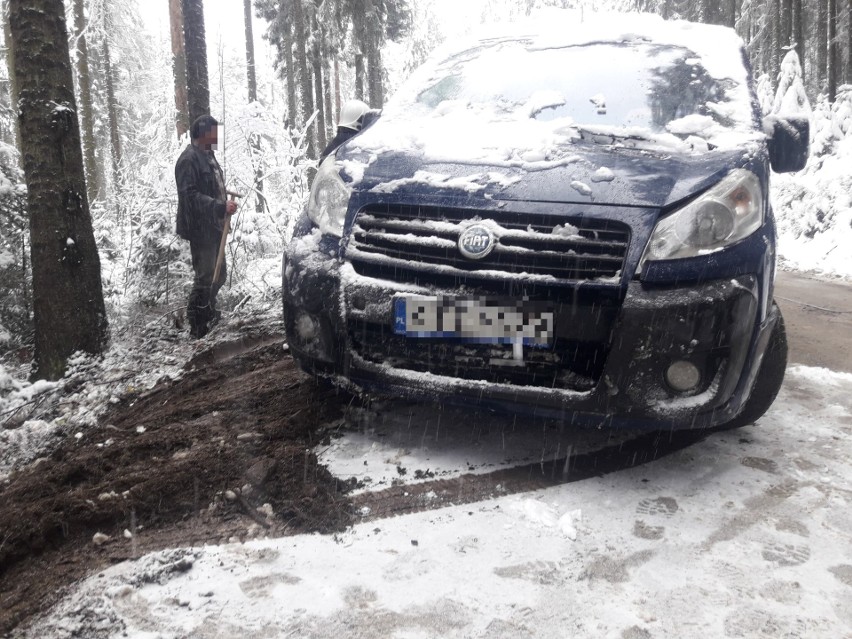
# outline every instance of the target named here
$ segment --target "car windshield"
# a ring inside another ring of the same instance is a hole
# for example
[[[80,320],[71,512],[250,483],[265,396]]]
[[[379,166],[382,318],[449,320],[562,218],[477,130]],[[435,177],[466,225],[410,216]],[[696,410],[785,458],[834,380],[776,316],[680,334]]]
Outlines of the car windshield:
[[[439,66],[428,87],[418,93],[417,102],[439,114],[455,107],[492,112],[497,118],[528,117],[541,121],[567,119],[579,127],[623,128],[634,134],[640,131],[685,134],[699,133],[709,127],[740,131],[750,126],[750,106],[734,80],[713,78],[695,54],[685,48],[648,43],[601,43],[551,48],[535,48],[518,41],[485,45],[452,57]]]

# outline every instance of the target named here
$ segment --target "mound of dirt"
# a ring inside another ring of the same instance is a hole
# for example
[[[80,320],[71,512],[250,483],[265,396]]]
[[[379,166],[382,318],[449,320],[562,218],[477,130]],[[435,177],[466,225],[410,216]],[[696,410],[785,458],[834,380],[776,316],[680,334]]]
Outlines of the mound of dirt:
[[[340,418],[351,397],[317,385],[313,379],[301,373],[282,349],[282,342],[268,340],[252,350],[218,362],[215,355],[200,359],[182,380],[162,385],[140,397],[127,399],[81,436],[67,438],[49,457],[14,474],[0,490],[0,633],[7,632],[58,597],[65,585],[109,563],[132,558],[150,550],[248,538],[260,534],[279,535],[343,530],[351,521],[351,508],[345,493],[347,488],[319,466],[311,450],[324,436],[321,428]]]

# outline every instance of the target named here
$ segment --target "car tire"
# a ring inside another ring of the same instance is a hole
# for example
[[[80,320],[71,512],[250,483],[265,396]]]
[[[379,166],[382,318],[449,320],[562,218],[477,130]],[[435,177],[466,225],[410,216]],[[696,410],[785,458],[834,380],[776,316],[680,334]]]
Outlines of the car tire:
[[[751,393],[739,415],[729,422],[720,427],[719,430],[728,430],[752,424],[765,414],[774,401],[781,387],[784,378],[787,362],[788,346],[784,321],[780,310],[775,302],[773,302],[773,312],[778,316],[768,343]]]

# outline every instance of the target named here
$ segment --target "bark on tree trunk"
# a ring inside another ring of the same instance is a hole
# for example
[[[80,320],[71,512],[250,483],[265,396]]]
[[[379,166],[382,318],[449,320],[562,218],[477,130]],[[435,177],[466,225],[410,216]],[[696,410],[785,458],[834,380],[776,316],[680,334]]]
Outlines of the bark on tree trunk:
[[[326,122],[326,137],[333,137],[333,133],[336,123],[336,117],[332,105],[332,86],[333,68],[332,59],[336,57],[331,53],[328,43],[328,34],[326,29],[322,29],[322,50],[321,54],[322,74],[323,81],[322,86],[322,93],[324,100],[324,111]]]
[[[175,86],[176,130],[179,139],[183,137],[190,128],[187,89],[186,60],[184,38],[184,26],[182,0],[169,0],[173,74]]]
[[[64,7],[62,0],[10,0],[10,21],[14,55],[13,65],[19,82],[22,151],[30,216],[31,259],[33,273],[33,303],[35,338],[35,359],[34,378],[58,379],[64,374],[68,358],[77,350],[100,354],[108,341],[108,328],[102,292],[99,258],[94,238],[86,191],[80,135],[72,77]]]
[[[316,127],[317,147],[318,151],[324,149],[327,143],[327,124],[323,93],[323,68],[320,43],[319,44],[320,37],[317,22],[314,16],[311,20],[312,31],[314,34],[312,45],[311,60],[313,80],[313,85],[316,102],[315,107],[318,113]]]
[[[825,81],[827,76],[827,26],[828,18],[826,2],[821,0],[817,3],[816,36],[817,37],[815,62],[816,70],[813,85],[818,93],[823,92],[826,85]]]
[[[299,104],[296,98],[296,63],[293,57],[293,37],[292,33],[293,23],[291,19],[290,23],[284,31],[284,62],[287,66],[287,126],[291,128],[295,127],[299,114]]]
[[[727,0],[724,21],[725,25],[735,29],[737,25],[737,20],[738,4],[737,0]]]
[[[355,53],[355,98],[363,101],[365,98],[365,93],[364,89],[365,83],[365,78],[364,57],[362,53]]]
[[[122,147],[119,129],[119,122],[118,107],[115,90],[117,82],[111,61],[109,38],[112,31],[111,25],[110,8],[106,3],[103,7],[104,33],[103,47],[104,77],[107,95],[107,109],[110,139],[113,188],[116,202],[120,202],[120,197],[122,189],[120,170],[122,162]]]
[[[781,13],[780,17],[781,25],[781,38],[780,43],[782,47],[786,47],[790,45],[793,39],[792,16],[792,0],[782,0],[781,5]]]
[[[291,10],[289,22],[283,30],[284,36],[284,57],[286,68],[287,94],[287,116],[286,123],[289,128],[294,128],[298,119],[298,107],[296,91],[296,77],[295,64],[293,54],[293,13]]]
[[[829,101],[833,103],[836,99],[839,73],[838,65],[840,58],[838,50],[837,25],[837,0],[828,0],[827,12],[828,14],[828,27],[827,34],[828,40],[827,59],[827,89]]]
[[[202,115],[209,114],[210,110],[210,98],[205,31],[203,7],[203,0],[182,0],[182,4],[184,24],[184,36],[186,59],[186,68],[189,120],[193,122]]]
[[[338,120],[341,108],[341,86],[340,79],[339,60],[336,55],[333,60],[335,93],[335,124]]]
[[[846,69],[846,73],[845,80],[846,84],[852,85],[852,8],[847,8],[847,20],[846,24],[847,34],[847,46]]]
[[[245,26],[248,97],[249,103],[257,102],[257,88],[252,21],[252,0],[244,0],[244,14]],[[258,135],[252,132],[251,139],[251,145],[253,153],[252,161],[255,167],[255,211],[261,214],[264,210],[263,179],[263,169],[260,163],[260,145]]]
[[[257,102],[257,87],[255,63],[255,57],[253,37],[252,16],[252,0],[244,0],[244,10],[246,49],[246,55],[248,99],[249,103]]]
[[[771,46],[772,52],[772,58],[771,75],[773,82],[777,82],[778,75],[780,68],[780,55],[783,44],[782,23],[781,17],[782,9],[782,0],[772,0],[772,8],[768,17],[772,31],[772,42]]]
[[[806,73],[807,67],[805,58],[804,43],[804,28],[803,19],[802,0],[792,0],[792,13],[791,17],[792,23],[792,39],[795,43],[795,49],[800,61],[802,73],[802,77],[803,83],[807,78]]]
[[[96,160],[96,146],[93,121],[93,104],[91,90],[91,79],[87,41],[85,33],[86,25],[83,0],[74,0],[73,6],[74,12],[74,25],[76,45],[76,62],[80,99],[80,119],[82,127],[82,138],[88,200],[92,202],[96,200],[101,187],[100,170]]]
[[[296,56],[300,79],[303,115],[302,126],[312,116],[315,110],[311,75],[308,68],[307,59],[307,37],[304,10],[301,0],[294,0],[293,4],[294,10],[294,30],[297,51]],[[317,127],[315,122],[311,127],[306,137],[309,142],[307,152],[308,157],[317,158],[320,151],[317,147],[317,139],[316,135]]]
[[[371,108],[381,109],[383,106],[384,95],[383,78],[383,67],[381,53],[377,43],[371,41],[368,51],[368,71],[370,103]]]
[[[18,86],[16,79],[13,61],[14,55],[14,44],[11,34],[9,19],[9,0],[3,0],[2,5],[2,15],[4,31],[4,37],[6,45],[6,61],[9,79],[9,91],[10,103],[13,113],[17,111],[17,107],[19,95]],[[15,144],[16,148],[21,149],[20,130],[18,118],[14,116],[13,121]]]

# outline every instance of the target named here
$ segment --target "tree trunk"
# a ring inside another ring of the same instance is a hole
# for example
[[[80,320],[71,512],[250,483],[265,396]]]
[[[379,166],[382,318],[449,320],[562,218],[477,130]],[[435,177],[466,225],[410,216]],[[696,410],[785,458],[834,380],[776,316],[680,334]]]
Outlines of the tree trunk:
[[[248,96],[249,103],[257,102],[257,86],[252,21],[252,0],[244,0],[244,10],[246,49],[247,74]]]
[[[337,58],[331,52],[328,42],[328,34],[326,29],[322,29],[322,50],[321,54],[322,72],[323,81],[322,86],[322,94],[324,98],[324,111],[326,122],[326,136],[333,137],[336,124],[336,116],[332,104],[332,94],[333,60]]]
[[[323,62],[321,53],[320,38],[321,38],[317,22],[314,16],[311,21],[313,35],[312,50],[311,57],[314,93],[316,102],[315,107],[318,113],[316,124],[317,149],[320,150],[324,149],[327,143],[327,124],[324,98],[323,93]]]
[[[777,82],[781,58],[781,49],[784,45],[783,41],[782,22],[781,18],[782,10],[782,0],[772,0],[771,5],[771,9],[768,17],[772,35],[772,40],[771,44],[772,56],[771,76],[774,82]]]
[[[806,71],[806,65],[804,45],[804,17],[802,7],[802,0],[792,0],[792,12],[791,16],[792,24],[792,39],[795,44],[795,49],[801,63],[802,77],[803,82],[807,80]]]
[[[334,82],[335,88],[334,92],[335,96],[335,125],[340,114],[341,108],[341,86],[340,79],[339,60],[336,55],[333,62],[334,76]]]
[[[838,65],[840,58],[838,50],[837,25],[837,0],[828,0],[827,12],[828,14],[828,24],[827,35],[828,39],[827,60],[827,84],[828,98],[830,102],[836,101],[839,73]]]
[[[190,126],[187,90],[187,80],[186,57],[184,39],[184,26],[182,0],[169,0],[172,55],[172,62],[175,87],[176,127],[177,135],[180,140],[187,132]]]
[[[293,4],[294,12],[294,33],[296,41],[296,58],[300,78],[303,118],[301,125],[304,126],[307,121],[314,113],[315,109],[313,95],[312,78],[308,68],[307,59],[307,37],[304,10],[301,0],[294,0]],[[317,147],[316,124],[315,122],[307,133],[308,147],[307,151],[308,157],[317,158],[320,151]]]
[[[381,109],[383,106],[384,95],[383,78],[383,67],[380,49],[377,42],[371,41],[368,50],[368,58],[369,102],[371,108]]]
[[[210,113],[210,98],[205,31],[203,5],[203,0],[182,0],[182,4],[184,24],[184,41],[185,45],[189,119],[192,123],[199,117]]]
[[[100,188],[99,166],[96,161],[96,144],[94,135],[93,114],[93,104],[91,90],[91,79],[87,41],[85,33],[86,25],[83,0],[74,0],[73,4],[76,47],[76,62],[80,99],[80,119],[82,127],[82,138],[88,200],[92,202],[97,199]]]
[[[9,92],[10,104],[13,114],[15,111],[19,96],[18,85],[16,79],[13,61],[14,55],[14,44],[11,34],[9,18],[9,0],[2,0],[2,15],[4,32],[4,36],[6,47],[6,62],[8,71],[9,83]],[[12,118],[13,123],[15,144],[16,148],[21,149],[20,132],[18,117]]]
[[[122,189],[120,170],[122,162],[122,147],[119,129],[118,103],[116,97],[116,86],[117,82],[111,61],[109,41],[112,31],[111,18],[109,13],[110,9],[109,4],[104,4],[103,9],[104,30],[103,49],[102,53],[104,65],[104,79],[107,96],[107,111],[109,127],[111,155],[111,164],[114,196],[119,203]]]
[[[355,98],[363,101],[365,98],[365,93],[364,89],[365,85],[365,79],[364,56],[361,52],[355,54]]]
[[[298,107],[296,91],[296,76],[295,63],[293,55],[293,13],[291,12],[288,23],[283,30],[284,50],[284,59],[286,67],[287,97],[287,114],[286,123],[289,129],[293,129],[298,119]]]
[[[244,0],[244,12],[246,47],[248,102],[253,103],[257,101],[257,87],[252,20],[252,0]],[[260,163],[260,145],[257,133],[251,133],[251,144],[253,157],[252,161],[255,167],[255,211],[261,214],[264,210],[263,179],[263,169]]]
[[[817,4],[816,31],[815,73],[812,74],[812,84],[815,88],[817,93],[822,93],[825,89],[826,85],[825,81],[827,76],[827,52],[828,46],[827,39],[828,17],[826,3],[824,0],[820,0]]]
[[[780,30],[781,35],[780,44],[782,47],[786,47],[790,45],[793,39],[792,10],[793,0],[782,0],[780,4],[781,13],[780,18],[781,25]]]
[[[846,73],[845,80],[846,84],[852,85],[852,8],[847,8],[847,20],[846,24],[847,30],[847,46],[846,69]]]
[[[738,0],[726,0],[725,5],[725,13],[723,23],[731,28],[735,29],[737,25]]]
[[[33,273],[33,305],[35,336],[35,357],[34,378],[58,379],[64,374],[69,356],[80,350],[95,354],[102,352],[108,340],[108,328],[102,292],[100,266],[86,191],[80,135],[72,78],[63,0],[10,0],[10,21],[14,55],[13,65],[19,84],[22,151],[30,216],[31,261]]]

